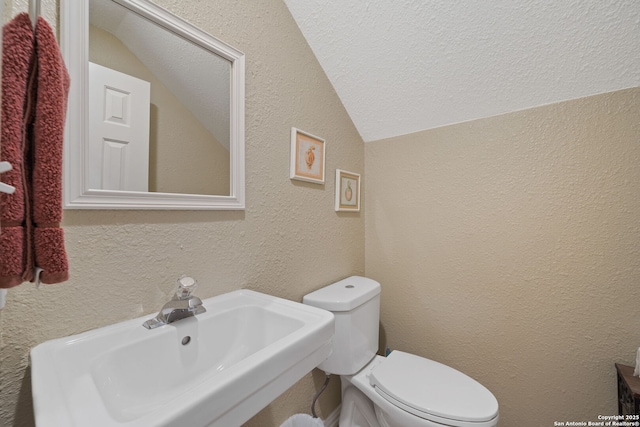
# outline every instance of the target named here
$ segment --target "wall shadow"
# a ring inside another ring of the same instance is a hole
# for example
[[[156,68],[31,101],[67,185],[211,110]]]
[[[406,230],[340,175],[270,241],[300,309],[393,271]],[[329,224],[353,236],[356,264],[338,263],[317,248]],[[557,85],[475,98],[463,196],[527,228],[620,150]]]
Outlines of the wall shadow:
[[[28,366],[25,370],[25,374],[22,381],[15,410],[16,418],[15,416],[13,423],[13,427],[35,427],[35,418],[33,408],[31,380],[31,366]]]

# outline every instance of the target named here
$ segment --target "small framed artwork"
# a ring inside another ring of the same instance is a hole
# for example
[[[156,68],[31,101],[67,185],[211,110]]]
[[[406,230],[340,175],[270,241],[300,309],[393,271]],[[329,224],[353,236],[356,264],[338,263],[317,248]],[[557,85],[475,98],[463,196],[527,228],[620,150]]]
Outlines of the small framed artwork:
[[[335,207],[335,211],[345,211],[360,212],[360,174],[337,169],[336,172]]]
[[[323,184],[325,180],[325,140],[313,135],[295,128],[291,128],[291,148],[290,171],[290,178],[314,183]]]

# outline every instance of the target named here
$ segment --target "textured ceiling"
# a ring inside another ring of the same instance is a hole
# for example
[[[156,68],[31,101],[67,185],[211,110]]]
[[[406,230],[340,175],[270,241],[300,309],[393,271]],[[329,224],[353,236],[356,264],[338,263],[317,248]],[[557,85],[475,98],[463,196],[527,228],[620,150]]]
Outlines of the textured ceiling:
[[[488,1],[366,0],[284,0],[364,140],[371,141],[542,105],[640,85],[640,0],[494,0]]]

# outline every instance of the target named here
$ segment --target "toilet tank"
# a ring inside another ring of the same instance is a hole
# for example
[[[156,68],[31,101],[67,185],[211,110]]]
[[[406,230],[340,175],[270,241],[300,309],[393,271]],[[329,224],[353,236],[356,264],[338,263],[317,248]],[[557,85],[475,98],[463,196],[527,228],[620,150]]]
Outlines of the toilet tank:
[[[374,280],[358,276],[353,276],[327,286],[304,296],[303,303],[330,311],[335,315],[335,332],[333,340],[333,350],[329,358],[317,367],[327,373],[339,375],[351,375],[356,373],[368,363],[375,355],[378,349],[380,300],[380,284]]]

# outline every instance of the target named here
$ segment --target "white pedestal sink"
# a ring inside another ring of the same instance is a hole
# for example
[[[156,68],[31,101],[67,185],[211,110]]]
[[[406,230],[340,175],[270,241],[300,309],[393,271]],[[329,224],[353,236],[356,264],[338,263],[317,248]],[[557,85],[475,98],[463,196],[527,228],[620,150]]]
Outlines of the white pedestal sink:
[[[333,315],[328,311],[248,290],[240,290],[204,300],[205,313],[150,330],[141,326],[151,315],[101,328],[77,335],[48,341],[33,348],[31,354],[33,399],[37,427],[106,426],[145,427],[162,426],[240,426],[329,356],[334,329]]]

